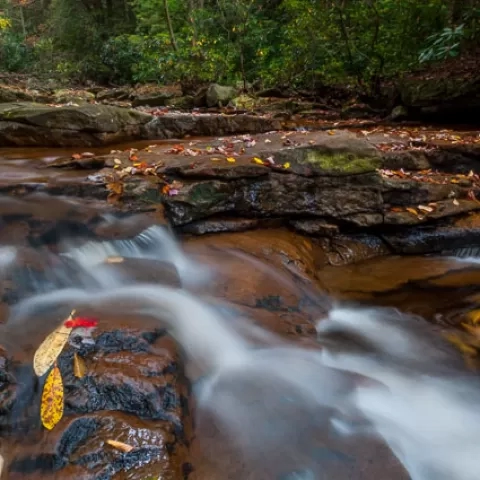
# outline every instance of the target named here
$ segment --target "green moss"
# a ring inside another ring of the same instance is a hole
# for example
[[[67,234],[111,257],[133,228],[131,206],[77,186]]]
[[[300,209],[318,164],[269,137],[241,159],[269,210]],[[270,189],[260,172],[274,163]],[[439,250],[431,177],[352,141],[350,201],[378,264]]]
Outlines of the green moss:
[[[378,157],[359,157],[352,154],[345,153],[329,154],[324,153],[313,150],[309,150],[301,163],[308,163],[315,167],[328,173],[339,174],[358,174],[372,172],[381,167],[381,159]]]
[[[188,198],[189,203],[196,205],[208,206],[217,204],[227,199],[228,198],[228,194],[217,189],[214,183],[209,183],[205,182],[193,186],[189,193]]]

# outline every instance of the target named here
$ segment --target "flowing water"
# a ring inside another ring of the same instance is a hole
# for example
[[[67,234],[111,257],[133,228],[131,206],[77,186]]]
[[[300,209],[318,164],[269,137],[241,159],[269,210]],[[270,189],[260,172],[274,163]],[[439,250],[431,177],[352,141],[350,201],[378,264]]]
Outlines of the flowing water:
[[[153,321],[168,329],[184,353],[195,401],[196,436],[191,449],[195,480],[252,479],[311,480],[315,479],[474,480],[480,475],[480,447],[476,438],[480,423],[480,377],[465,368],[461,357],[441,339],[434,327],[417,313],[431,319],[439,315],[448,323],[449,313],[467,308],[478,291],[479,263],[472,252],[459,252],[459,258],[381,258],[348,267],[326,267],[317,272],[314,281],[298,269],[294,277],[263,258],[236,247],[251,234],[236,236],[232,245],[206,237],[180,244],[166,227],[152,224],[141,228],[145,219],[135,217],[122,219],[96,211],[95,207],[84,205],[84,215],[94,210],[96,232],[114,228],[125,233],[115,240],[105,240],[87,230],[55,231],[55,246],[47,243],[53,234],[30,234],[29,244],[34,244],[39,268],[31,265],[17,272],[29,249],[20,240],[24,231],[0,237],[0,280],[15,278],[18,296],[2,314],[5,321],[0,327],[0,343],[23,361],[30,361],[36,345],[58,325],[59,312],[65,316],[72,308],[104,318],[118,316],[138,323]],[[25,200],[0,198],[3,217],[22,219],[28,213],[54,215],[48,205],[53,202],[56,214],[74,218],[75,201],[38,196]],[[277,324],[287,325],[299,312],[293,297],[298,298],[317,328],[304,342],[278,332]],[[271,302],[268,322],[258,321],[260,301],[250,301],[251,288],[269,291],[262,302]],[[276,305],[276,293],[288,307]],[[3,452],[8,462],[8,449]]]

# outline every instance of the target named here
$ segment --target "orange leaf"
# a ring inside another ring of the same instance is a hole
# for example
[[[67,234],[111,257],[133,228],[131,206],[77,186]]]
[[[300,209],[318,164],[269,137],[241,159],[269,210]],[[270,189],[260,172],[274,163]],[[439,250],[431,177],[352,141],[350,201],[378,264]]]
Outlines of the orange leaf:
[[[41,420],[44,427],[49,430],[53,429],[63,416],[64,406],[64,391],[61,373],[57,365],[55,365],[46,379],[42,394],[41,407]]]
[[[112,193],[117,195],[121,195],[123,192],[123,183],[119,182],[111,182],[106,185],[107,190]]]
[[[111,446],[123,452],[127,453],[131,452],[134,448],[133,446],[126,444],[125,443],[113,440],[107,440],[106,443]]]
[[[419,215],[417,210],[413,208],[409,208],[411,207],[407,208],[406,207],[406,211],[407,211],[412,214],[416,216],[418,216]]]
[[[72,157],[70,158],[77,160],[81,159],[82,157],[82,155],[77,153],[76,154],[72,154]]]

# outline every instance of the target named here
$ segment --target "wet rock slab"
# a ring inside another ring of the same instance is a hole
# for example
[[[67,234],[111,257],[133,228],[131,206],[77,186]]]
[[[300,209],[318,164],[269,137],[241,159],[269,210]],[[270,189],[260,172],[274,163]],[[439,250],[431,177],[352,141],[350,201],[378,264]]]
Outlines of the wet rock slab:
[[[0,431],[7,432],[13,427],[12,432],[3,438],[9,478],[79,478],[106,479],[121,478],[143,479],[154,472],[169,480],[184,478],[183,470],[191,434],[191,424],[189,408],[189,388],[175,344],[162,328],[131,329],[116,320],[102,318],[103,323],[110,323],[110,328],[102,329],[94,334],[95,344],[76,349],[70,346],[64,349],[59,359],[59,367],[63,377],[65,396],[65,410],[63,418],[53,431],[47,431],[39,425],[40,388],[30,390],[16,386],[17,397],[10,403],[2,398],[3,414]],[[75,351],[84,359],[87,374],[81,379],[73,375],[73,355]],[[134,448],[129,452],[123,452],[107,444],[107,440],[117,440]],[[33,372],[17,367],[17,381],[25,382]],[[6,397],[9,387],[1,384],[2,397]],[[22,431],[27,433],[27,439],[16,436]],[[32,379],[26,383],[32,386],[36,383]],[[115,322],[118,329],[111,328]]]
[[[98,104],[92,104],[72,106],[64,105],[52,106],[26,102],[0,104],[0,145],[33,146],[99,146],[128,141],[154,138],[158,139],[181,138],[187,135],[200,135],[231,134],[251,132],[263,132],[280,128],[279,123],[266,117],[250,115],[177,114],[173,113],[157,117],[136,110]]]

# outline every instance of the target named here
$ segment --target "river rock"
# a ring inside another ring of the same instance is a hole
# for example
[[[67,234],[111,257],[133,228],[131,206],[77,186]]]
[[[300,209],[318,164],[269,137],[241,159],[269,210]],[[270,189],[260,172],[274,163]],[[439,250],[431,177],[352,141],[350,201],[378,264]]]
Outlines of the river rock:
[[[156,117],[149,122],[144,127],[145,137],[153,139],[178,138],[182,138],[187,135],[196,136],[205,136],[228,135],[243,133],[261,133],[282,128],[280,122],[273,120],[268,117],[249,115],[227,115],[199,114],[195,115],[184,113],[186,114],[167,114]]]
[[[84,104],[93,102],[95,99],[95,94],[84,90],[78,90],[62,89],[54,92],[54,101],[57,103],[63,104],[67,103]]]
[[[17,103],[0,105],[0,144],[5,145],[36,146],[91,146],[108,144],[116,141],[139,138],[141,134],[141,126],[150,120],[151,116],[137,111],[102,105],[92,105],[55,107],[31,103]]]
[[[230,100],[231,100],[235,97],[237,92],[234,87],[227,86],[223,86],[216,84],[211,84],[206,93],[206,103],[208,107],[217,107],[226,106]]]

